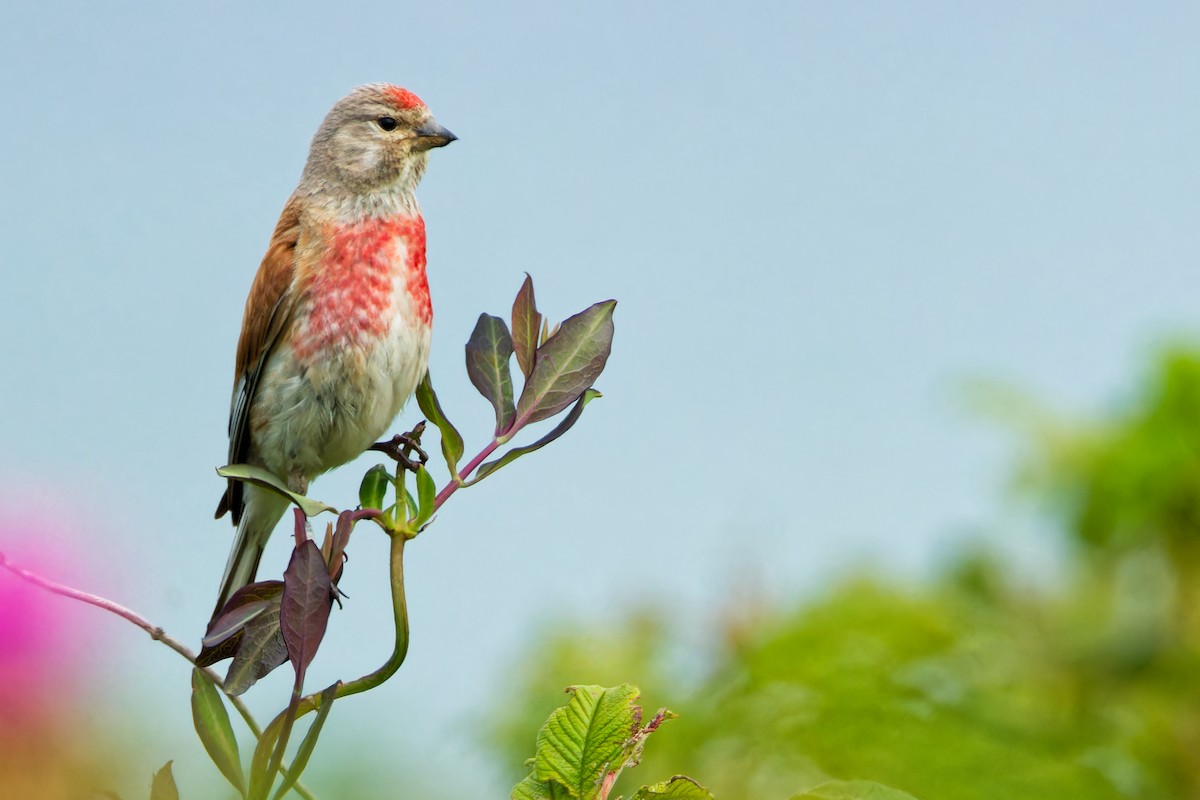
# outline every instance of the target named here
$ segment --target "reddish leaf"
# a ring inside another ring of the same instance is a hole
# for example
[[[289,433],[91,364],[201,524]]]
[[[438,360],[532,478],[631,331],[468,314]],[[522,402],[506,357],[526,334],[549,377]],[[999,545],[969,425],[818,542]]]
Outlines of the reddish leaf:
[[[543,316],[537,311],[532,280],[527,273],[525,280],[515,299],[512,310],[512,341],[518,364],[527,379],[534,369],[536,351],[539,343],[538,339]]]
[[[614,329],[612,319],[616,301],[610,300],[595,304],[564,321],[559,328],[538,350],[535,366],[524,388],[517,407],[520,424],[542,420],[554,415],[581,397],[601,373],[609,357]]]
[[[287,654],[298,674],[303,674],[315,655],[326,630],[333,597],[329,568],[316,544],[309,539],[294,549],[289,565],[285,573],[280,618],[280,626]]]
[[[233,594],[219,613],[210,622],[202,643],[203,648],[197,659],[197,666],[209,666],[227,658],[234,657],[239,647],[241,632],[250,621],[269,609],[269,605],[273,603],[277,609],[283,586],[282,581],[272,580],[248,584]]]

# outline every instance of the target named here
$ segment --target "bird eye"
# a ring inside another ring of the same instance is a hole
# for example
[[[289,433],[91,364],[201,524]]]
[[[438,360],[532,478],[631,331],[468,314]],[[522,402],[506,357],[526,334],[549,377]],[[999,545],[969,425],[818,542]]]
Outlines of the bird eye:
[[[393,131],[397,126],[397,121],[393,117],[387,116],[378,118],[377,123],[382,130],[387,131]]]

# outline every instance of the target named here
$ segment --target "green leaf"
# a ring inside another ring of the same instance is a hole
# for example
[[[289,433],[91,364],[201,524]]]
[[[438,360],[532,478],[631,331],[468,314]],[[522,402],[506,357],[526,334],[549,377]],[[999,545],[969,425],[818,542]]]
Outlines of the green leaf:
[[[418,512],[413,522],[414,526],[419,529],[423,525],[432,517],[436,498],[436,486],[432,477],[424,466],[420,466],[417,470],[415,480],[417,488]]]
[[[323,512],[329,511],[336,513],[336,509],[325,504],[289,490],[284,482],[271,472],[261,467],[243,464],[236,464],[218,468],[217,473],[222,477],[239,480],[273,490],[289,499],[299,507],[307,517],[313,517]]]
[[[850,781],[835,781],[823,783],[805,793],[793,796],[790,800],[917,800],[913,796],[905,792],[873,782],[860,780]]]
[[[427,371],[416,390],[415,395],[422,414],[439,429],[442,451],[452,477],[458,477],[457,465],[464,453],[464,445],[462,437],[443,412],[435,392],[432,387],[430,375]]]
[[[276,776],[267,774],[270,764],[271,757],[284,725],[286,714],[280,714],[265,728],[253,754],[251,762],[250,784],[247,796],[248,800],[265,800]]]
[[[511,449],[501,457],[485,463],[480,466],[470,483],[477,483],[488,475],[524,455],[538,450],[561,436],[574,425],[579,418],[585,406],[592,400],[602,396],[600,392],[593,389],[587,389],[571,410],[559,423],[556,427],[540,439],[529,445]]]
[[[494,408],[496,416],[495,434],[499,435],[508,430],[514,420],[513,387],[509,364],[513,351],[513,342],[505,323],[501,318],[482,313],[465,347],[467,372],[472,383]]]
[[[672,800],[713,800],[713,795],[704,787],[694,780],[686,776],[678,775],[666,781],[643,787],[632,795],[631,800],[652,800],[656,798],[668,798]]]
[[[179,800],[179,794],[172,773],[172,767],[173,761],[169,761],[153,775],[150,800]]]
[[[608,300],[594,305],[563,322],[558,330],[538,349],[535,367],[525,386],[517,406],[517,414],[520,424],[539,421],[554,415],[579,398],[595,381],[602,371],[609,357],[614,329],[612,318],[616,304],[616,300]]]
[[[383,509],[383,505],[388,489],[392,484],[392,479],[390,473],[382,464],[374,466],[366,472],[360,485],[360,505],[364,508]]]
[[[316,745],[320,732],[331,709],[332,704],[336,697],[336,691],[342,685],[340,680],[321,692],[321,702],[316,712],[316,716],[299,747],[292,763],[285,774],[282,782],[274,797],[278,800],[295,785],[306,766]]]
[[[538,338],[543,316],[537,311],[532,280],[527,273],[525,280],[515,299],[512,310],[512,341],[518,364],[526,379],[531,375],[535,364],[536,351],[539,343]]]
[[[239,792],[244,792],[244,777],[237,742],[220,692],[199,669],[194,669],[192,675],[192,689],[191,702],[194,726],[210,758],[220,771]]]
[[[514,787],[510,795],[510,800],[569,800],[570,796],[567,790],[560,785],[551,781],[540,781],[531,773]]]
[[[581,800],[594,800],[604,777],[610,772],[624,765],[629,739],[639,729],[641,710],[635,703],[639,694],[637,689],[627,684],[608,689],[597,686],[576,686],[567,690],[573,694],[567,705],[555,710],[538,733],[533,775],[539,780],[557,782],[567,789],[572,797]]]

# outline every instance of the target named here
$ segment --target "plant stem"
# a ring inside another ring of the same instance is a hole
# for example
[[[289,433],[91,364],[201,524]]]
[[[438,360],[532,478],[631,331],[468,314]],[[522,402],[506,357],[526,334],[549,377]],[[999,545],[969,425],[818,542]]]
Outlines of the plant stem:
[[[390,575],[395,631],[395,642],[392,654],[380,668],[366,675],[343,684],[336,690],[335,699],[366,691],[378,686],[395,674],[405,660],[409,644],[409,627],[403,575],[403,553],[407,538],[402,532],[391,533],[390,562]],[[294,713],[295,720],[320,707],[322,701],[319,692],[301,698]]]
[[[92,605],[129,621],[149,634],[153,640],[161,642],[185,658],[194,668],[199,669],[209,681],[220,690],[239,713],[256,740],[261,738],[262,730],[241,698],[228,693],[219,674],[211,668],[200,668],[195,665],[196,654],[185,645],[167,634],[161,627],[154,625],[135,612],[111,600],[55,582],[17,566],[8,561],[4,554],[0,552],[0,566],[21,579],[51,593]],[[292,788],[306,800],[317,800],[309,791],[298,783]],[[286,772],[286,765],[281,764],[280,768]]]
[[[435,498],[434,510],[439,509],[454,492],[462,485],[464,480],[489,456],[501,445],[497,438],[493,438],[475,457],[471,459],[459,474],[459,479],[451,481],[444,486]],[[516,431],[515,427],[505,436],[510,436]]]

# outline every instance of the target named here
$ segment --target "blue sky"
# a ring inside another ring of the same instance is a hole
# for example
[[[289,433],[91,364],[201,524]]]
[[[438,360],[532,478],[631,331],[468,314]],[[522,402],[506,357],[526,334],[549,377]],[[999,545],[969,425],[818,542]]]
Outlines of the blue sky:
[[[470,442],[484,443],[490,412],[462,371],[462,346],[479,311],[504,314],[526,270],[534,276],[542,310],[558,319],[607,296],[619,299],[614,355],[598,386],[605,394],[564,439],[456,498],[409,552],[414,648],[401,676],[372,702],[347,702],[329,721],[338,738],[384,729],[433,765],[470,753],[470,707],[491,692],[538,622],[564,613],[613,614],[647,596],[669,604],[695,625],[743,580],[791,598],[861,561],[918,573],[979,532],[1021,540],[1004,509],[1013,438],[970,412],[964,386],[981,377],[1009,382],[1069,412],[1112,407],[1160,341],[1196,333],[1200,156],[1200,15],[1193,4],[1043,3],[719,3],[457,4],[290,3],[124,6],[46,2],[9,7],[0,30],[0,186],[4,382],[0,467],[7,506],[72,520],[59,542],[100,569],[88,588],[134,606],[184,638],[196,639],[208,615],[232,531],[210,518],[219,494],[233,356],[245,293],[321,117],[353,85],[387,80],[413,89],[461,140],[434,154],[422,188],[435,316],[433,368],[443,402]],[[100,658],[105,691],[128,694],[157,736],[180,736],[172,756],[185,779],[211,772],[187,730],[187,675],[175,658],[111,620],[97,618],[122,653]],[[313,684],[370,670],[386,653],[385,543],[362,536],[348,575],[351,598],[313,668]],[[350,505],[368,458],[315,482],[311,493],[335,505]],[[265,683],[253,701],[264,711],[284,702],[285,683]],[[287,544],[278,536],[263,572],[283,570]]]

